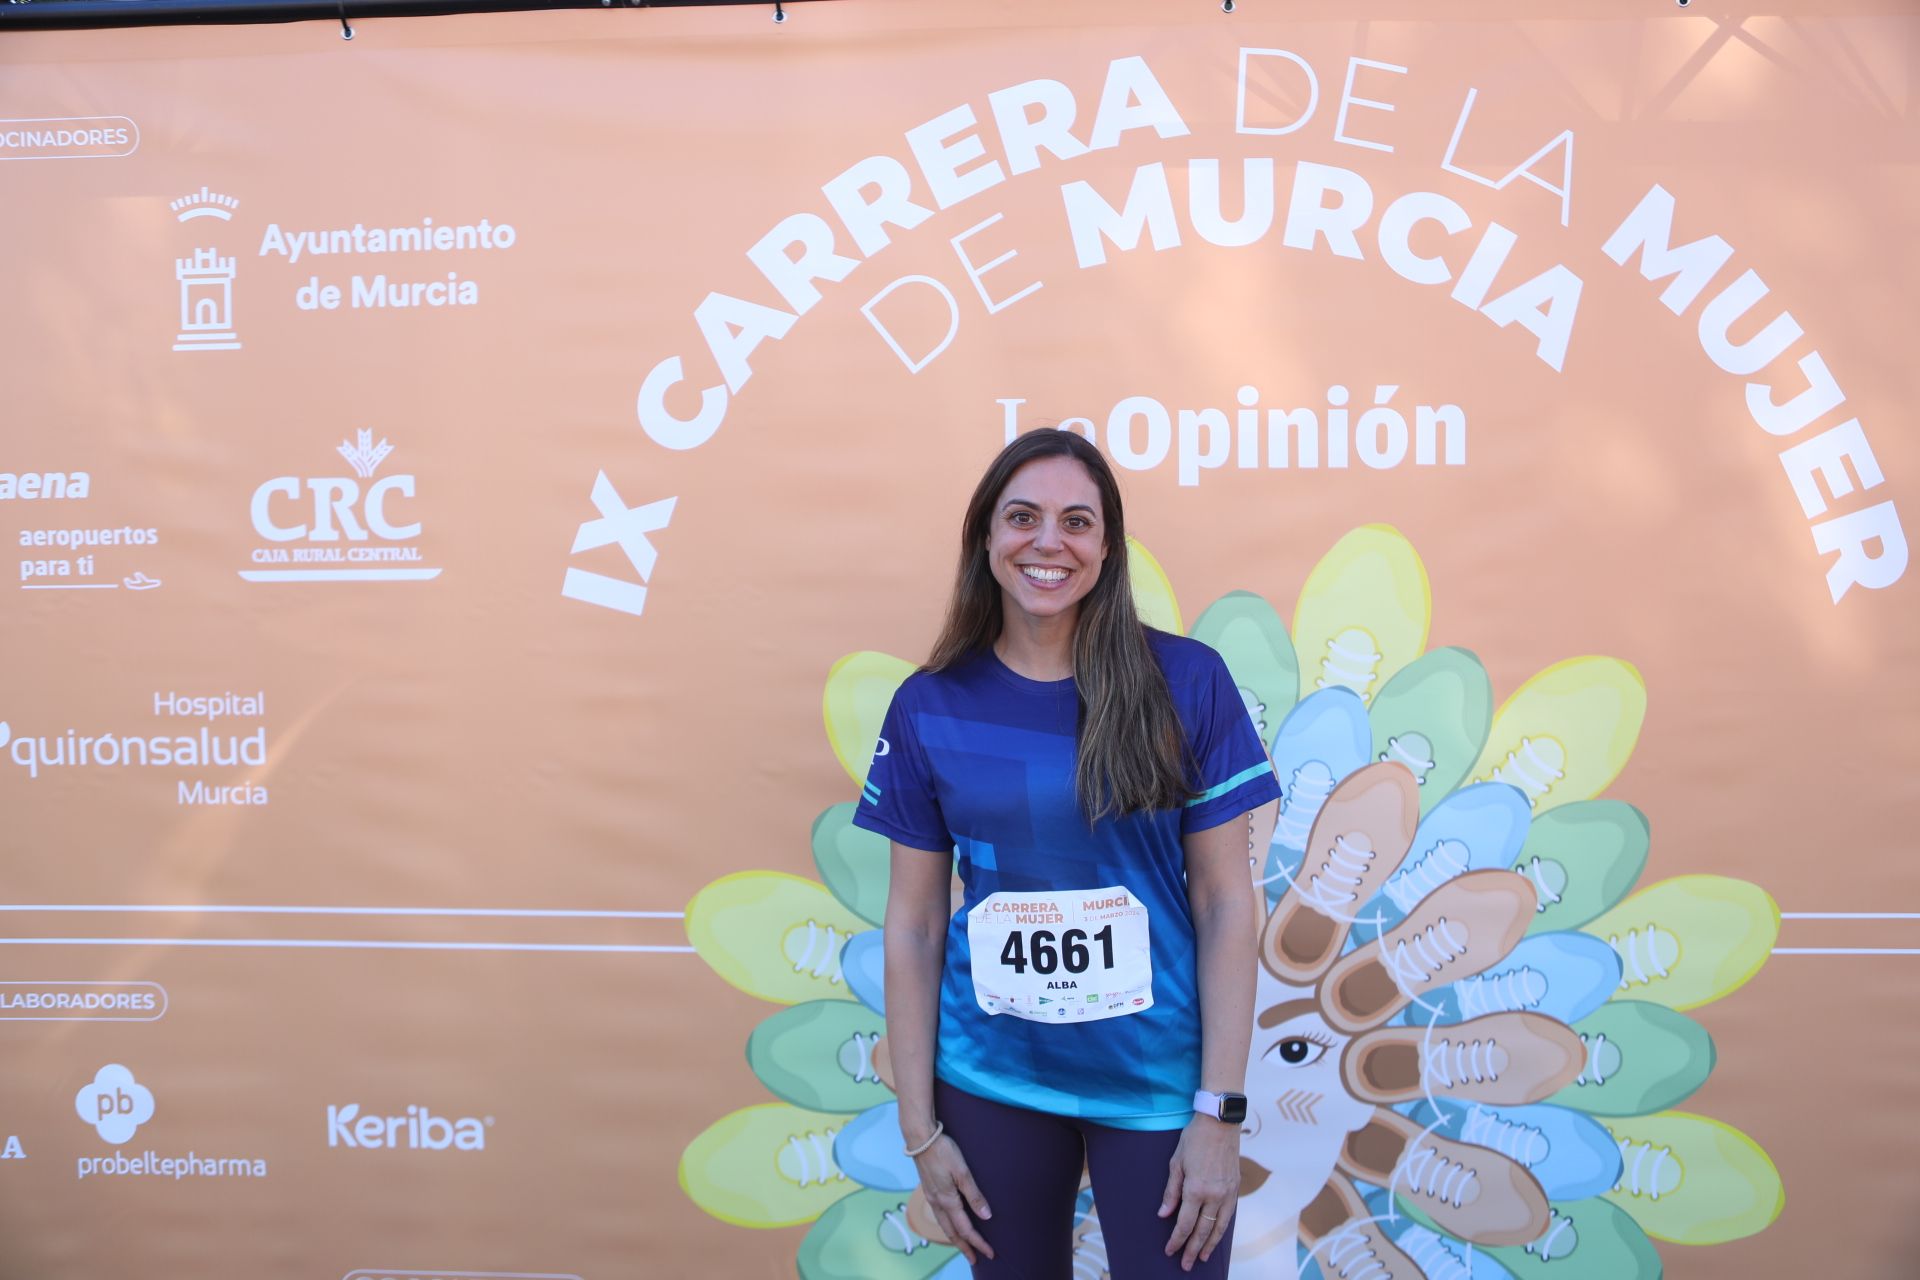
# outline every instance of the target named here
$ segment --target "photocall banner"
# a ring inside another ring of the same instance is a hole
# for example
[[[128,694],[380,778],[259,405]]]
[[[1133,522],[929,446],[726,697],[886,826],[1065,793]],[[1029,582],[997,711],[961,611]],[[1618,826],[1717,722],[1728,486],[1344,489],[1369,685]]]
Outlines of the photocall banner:
[[[0,1272],[8,1276],[654,1277],[958,1280],[900,1149],[879,978],[887,847],[849,824],[893,687],[925,656],[950,588],[961,506],[988,458],[1019,431],[1083,432],[1120,473],[1143,614],[1224,654],[1286,794],[1249,835],[1265,924],[1234,1271],[1247,1277],[1889,1277],[1913,1267],[1920,940],[1916,517],[1914,14],[1885,4],[1698,15],[1666,4],[1348,6],[840,2],[793,9],[570,12],[387,22],[19,34],[0,42],[0,337],[7,361],[0,466]],[[1384,758],[1420,779],[1420,831],[1376,895],[1344,903],[1306,833],[1341,777]],[[1313,894],[1353,949],[1375,946],[1401,997],[1359,1001],[1271,925],[1288,894]],[[1501,941],[1440,980],[1465,873],[1499,871]],[[1095,1194],[1076,1206],[1076,1276],[1108,1274]]]

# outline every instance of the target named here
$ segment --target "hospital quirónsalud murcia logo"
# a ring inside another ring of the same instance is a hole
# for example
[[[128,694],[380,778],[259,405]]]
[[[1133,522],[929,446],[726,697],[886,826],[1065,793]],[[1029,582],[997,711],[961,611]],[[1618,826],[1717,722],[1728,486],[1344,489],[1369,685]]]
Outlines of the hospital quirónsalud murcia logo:
[[[75,1096],[75,1108],[80,1118],[95,1129],[102,1141],[117,1145],[130,1141],[140,1126],[153,1117],[156,1106],[152,1092],[137,1081],[130,1069],[118,1064],[110,1064],[100,1068],[91,1082],[81,1088]]]
[[[387,438],[361,427],[352,439],[342,440],[333,450],[350,468],[352,475],[281,475],[258,484],[250,499],[249,512],[253,529],[260,541],[249,554],[249,568],[238,571],[243,580],[256,583],[422,581],[438,577],[441,568],[424,566],[420,542],[424,526],[412,510],[418,487],[416,474],[396,471],[375,477],[397,447]]]

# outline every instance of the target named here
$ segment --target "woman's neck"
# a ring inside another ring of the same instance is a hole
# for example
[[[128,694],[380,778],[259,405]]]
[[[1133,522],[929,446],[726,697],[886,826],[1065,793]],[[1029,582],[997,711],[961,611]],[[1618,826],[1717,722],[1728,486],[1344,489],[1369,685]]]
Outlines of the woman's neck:
[[[1019,615],[1007,618],[993,648],[1000,660],[1018,675],[1037,681],[1051,681],[1065,679],[1074,675],[1073,644],[1077,613],[1076,609],[1073,613],[1043,618]]]

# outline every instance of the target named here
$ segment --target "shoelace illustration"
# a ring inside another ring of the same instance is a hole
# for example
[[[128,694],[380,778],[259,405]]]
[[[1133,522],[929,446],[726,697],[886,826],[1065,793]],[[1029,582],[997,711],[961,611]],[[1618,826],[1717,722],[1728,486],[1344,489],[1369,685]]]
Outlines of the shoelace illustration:
[[[1585,1033],[1579,1033],[1586,1052],[1586,1061],[1574,1083],[1579,1086],[1591,1085],[1603,1085],[1611,1072],[1602,1062],[1602,1054],[1608,1047],[1606,1035],[1603,1031],[1590,1037]],[[1614,1045],[1614,1054],[1618,1056],[1618,1048]]]
[[[1672,1191],[1678,1184],[1679,1162],[1673,1157],[1671,1147],[1660,1147],[1648,1142],[1635,1142],[1630,1139],[1622,1139],[1618,1142],[1623,1162],[1622,1175],[1615,1188],[1634,1196],[1658,1200],[1663,1193],[1663,1177],[1672,1165],[1673,1185],[1664,1187],[1664,1191]]]
[[[1442,840],[1416,860],[1404,867],[1386,882],[1383,889],[1398,910],[1407,913],[1433,890],[1464,872],[1469,866],[1470,852],[1464,843],[1453,840]]]
[[[1441,1155],[1435,1147],[1426,1143],[1417,1143],[1412,1151],[1402,1157],[1395,1174],[1397,1179],[1404,1172],[1407,1184],[1414,1192],[1459,1208],[1473,1187],[1477,1177],[1476,1171],[1465,1165]]]
[[[1391,1271],[1380,1257],[1367,1230],[1350,1223],[1344,1225],[1326,1240],[1325,1258],[1340,1280],[1390,1280]]]
[[[901,1204],[894,1209],[887,1210],[882,1214],[878,1233],[882,1247],[893,1252],[910,1255],[918,1249],[930,1246],[930,1241],[914,1232],[908,1224],[905,1213],[905,1205]]]
[[[780,1162],[780,1171],[789,1175],[800,1187],[836,1180],[845,1180],[846,1176],[835,1163],[832,1156],[832,1146],[838,1130],[828,1129],[819,1134],[811,1132],[789,1136],[786,1149],[792,1160]]]
[[[1277,819],[1276,834],[1290,848],[1304,848],[1313,822],[1335,784],[1331,771],[1324,762],[1314,760],[1306,762],[1295,770],[1290,784],[1286,787],[1282,806]]]
[[[1624,942],[1616,935],[1610,935],[1607,940],[1622,960],[1621,990],[1626,990],[1636,984],[1649,985],[1657,978],[1664,979],[1670,975],[1670,968],[1660,960],[1663,951],[1677,959],[1679,941],[1670,933],[1660,929],[1651,921],[1644,926],[1628,930]]]
[[[1463,928],[1458,934],[1452,921],[1443,916],[1434,923],[1397,942],[1383,955],[1382,962],[1403,994],[1411,996],[1415,988],[1428,984],[1439,971],[1465,954],[1468,948]]]
[[[1536,802],[1550,791],[1553,784],[1566,776],[1558,764],[1564,760],[1564,752],[1552,738],[1542,739],[1538,748],[1533,740],[1523,737],[1519,749],[1508,753],[1505,762],[1493,770],[1492,779],[1520,787],[1529,797],[1530,802]]]
[[[855,1031],[842,1047],[838,1057],[840,1064],[854,1082],[859,1083],[879,1079],[873,1065],[872,1053],[881,1037],[879,1033],[863,1033]]]
[[[1443,1088],[1453,1088],[1458,1084],[1498,1082],[1500,1068],[1494,1059],[1498,1047],[1495,1041],[1476,1039],[1465,1043],[1444,1040],[1428,1050],[1425,1073]]]
[[[815,978],[826,977],[833,985],[842,981],[838,961],[841,944],[848,938],[830,925],[822,926],[810,918],[806,921],[804,938],[799,937],[800,929],[797,925],[787,936],[787,954],[793,961],[794,972],[808,972]],[[798,952],[795,956],[796,940]]]
[[[1539,1238],[1524,1247],[1525,1251],[1540,1258],[1542,1262],[1551,1262],[1571,1255],[1577,1246],[1577,1233],[1574,1229],[1572,1219],[1550,1209],[1550,1226]]]
[[[1369,865],[1375,854],[1363,835],[1352,841],[1343,833],[1335,837],[1327,855],[1302,890],[1303,901],[1329,909],[1358,903],[1360,889]]]
[[[1492,975],[1481,975],[1461,980],[1457,988],[1462,1019],[1467,1019],[1485,1014],[1534,1008],[1544,999],[1548,989],[1547,979],[1529,966],[1524,966]]]
[[[1532,880],[1537,892],[1536,912],[1542,912],[1561,901],[1562,895],[1550,880],[1557,878],[1561,888],[1566,884],[1565,870],[1556,863],[1543,861],[1538,856],[1532,856],[1522,871]],[[1550,876],[1548,870],[1549,866],[1560,874],[1556,877]]]
[[[1528,1169],[1544,1160],[1550,1152],[1550,1145],[1542,1130],[1525,1124],[1506,1120],[1483,1108],[1475,1106],[1466,1114],[1461,1140],[1467,1143],[1486,1147],[1507,1156]]]
[[[1327,640],[1328,653],[1320,659],[1322,674],[1316,681],[1317,688],[1344,687],[1364,696],[1364,691],[1371,682],[1382,655],[1374,650],[1371,637],[1360,628],[1350,628]]]
[[[1428,1229],[1417,1225],[1408,1228],[1396,1243],[1421,1270],[1428,1280],[1470,1280],[1472,1272],[1471,1264],[1452,1248],[1452,1242]]]

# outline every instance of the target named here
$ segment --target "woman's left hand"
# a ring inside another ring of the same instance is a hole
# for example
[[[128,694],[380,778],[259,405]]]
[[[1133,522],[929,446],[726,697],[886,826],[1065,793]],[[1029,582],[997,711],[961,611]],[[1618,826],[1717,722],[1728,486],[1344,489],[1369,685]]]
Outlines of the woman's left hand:
[[[1181,1263],[1183,1270],[1191,1270],[1196,1260],[1207,1260],[1224,1236],[1237,1205],[1240,1171],[1239,1155],[1240,1127],[1203,1115],[1196,1115],[1184,1130],[1170,1163],[1170,1177],[1158,1215],[1163,1218],[1177,1214],[1165,1252],[1170,1257],[1185,1248]]]

